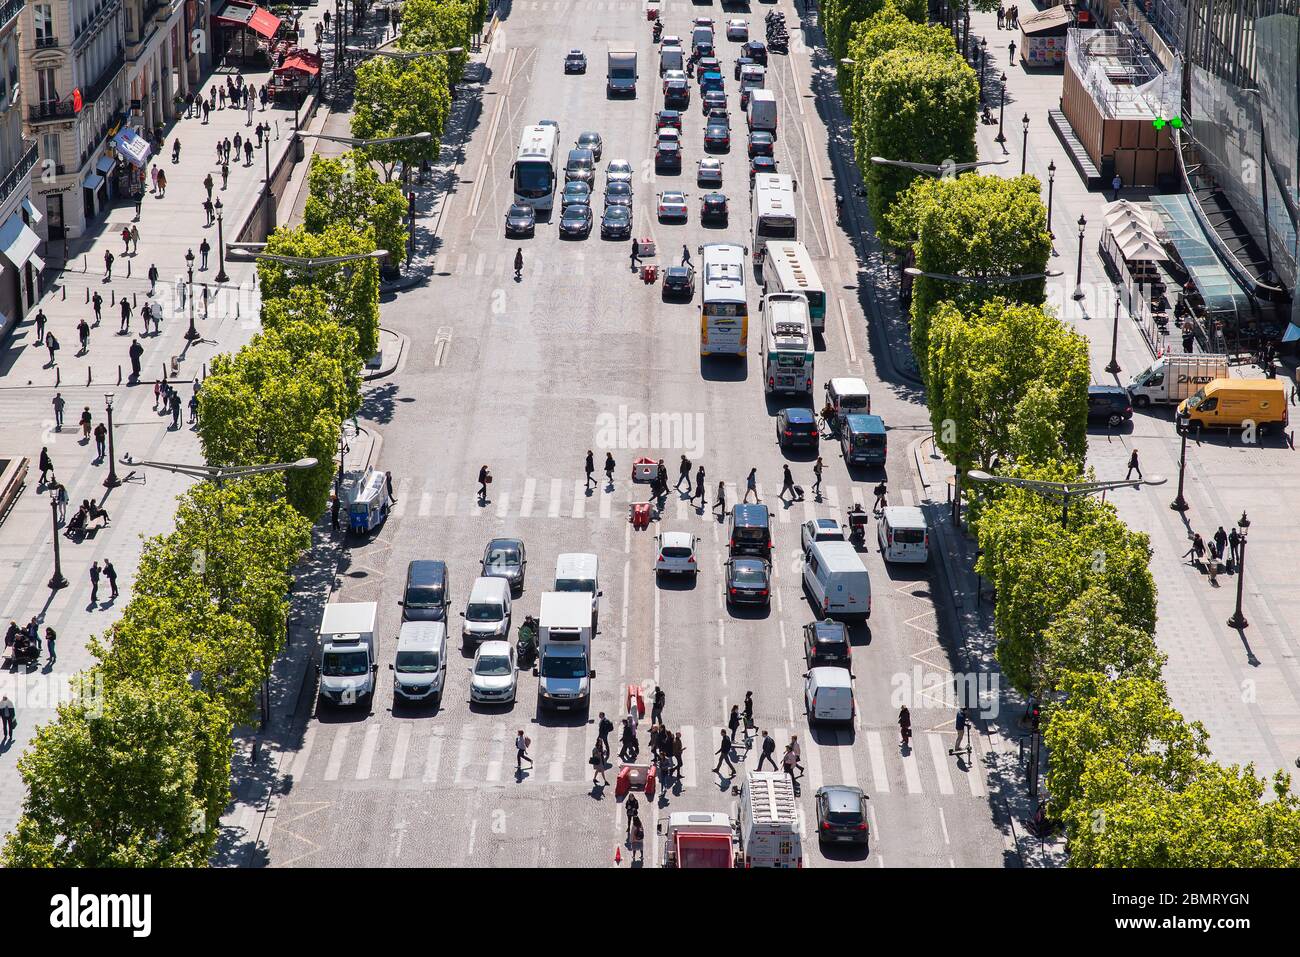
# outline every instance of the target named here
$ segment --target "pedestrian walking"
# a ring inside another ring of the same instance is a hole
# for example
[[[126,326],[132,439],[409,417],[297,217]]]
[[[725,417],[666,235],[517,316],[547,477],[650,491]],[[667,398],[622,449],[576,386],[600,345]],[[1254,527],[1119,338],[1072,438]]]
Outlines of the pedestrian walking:
[[[181,150],[181,143],[179,138],[175,138],[173,143],[172,154],[172,164],[178,164]]]
[[[150,282],[150,295],[152,296],[154,293],[159,275],[159,272],[155,264],[151,263],[147,275]],[[205,204],[210,208],[211,204]]]
[[[16,726],[16,710],[12,700],[5,694],[1,694],[0,699],[0,730],[3,734],[3,741],[8,742],[14,739],[14,730]]]
[[[623,719],[620,746],[620,760],[626,761],[634,759],[639,749],[639,744],[636,737],[631,717],[627,716]]]
[[[765,761],[771,764],[772,770],[777,771],[779,770],[774,759],[774,755],[776,743],[768,731],[765,729],[761,732],[762,738],[760,759],[758,763],[757,770],[762,770]]]
[[[47,322],[47,318],[42,309],[38,309],[35,317],[36,329],[36,342],[43,342],[45,335],[45,327]]]
[[[88,351],[90,336],[90,326],[83,317],[78,323],[77,328],[80,346],[80,354],[84,354]]]
[[[607,786],[609,783],[605,773],[605,756],[601,748],[599,740],[593,747],[589,762],[593,767],[593,775],[592,782],[593,786],[602,783]]]
[[[55,353],[60,347],[60,343],[52,332],[46,333],[45,344],[49,354],[49,365],[52,366],[55,364]]]
[[[57,636],[55,630],[51,627],[47,626],[45,630],[45,638],[47,653],[48,663],[53,664],[56,660],[56,644]]]
[[[523,259],[522,247],[518,247],[514,259],[514,276],[516,280],[522,279]]]
[[[610,751],[609,734],[614,730],[613,722],[608,718],[604,712],[600,712],[597,725],[597,743],[602,748],[605,758],[608,758]]]
[[[1014,66],[1014,60],[1016,45],[1014,40],[1008,44],[1009,56],[1009,64]]]
[[[182,412],[182,401],[178,391],[172,390],[170,397],[170,409],[172,416],[172,424],[171,428],[174,430],[180,428],[180,420]]]
[[[101,571],[98,561],[94,561],[89,570],[89,576],[92,587],[90,602],[94,605],[98,601],[97,597]]]
[[[1239,557],[1241,537],[1235,525],[1228,535],[1228,543],[1230,558],[1230,571],[1236,569],[1239,565]]]
[[[478,492],[478,501],[481,505],[487,502],[488,486],[492,482],[492,477],[486,465],[482,465],[479,471],[478,476],[479,487]]]
[[[594,478],[594,453],[589,449],[586,454],[584,466],[585,478],[585,488],[589,489],[593,485],[598,484]]]
[[[713,769],[714,773],[720,773],[720,767],[724,763],[728,766],[729,772],[729,777],[735,777],[736,770],[729,757],[732,745],[726,730],[722,730],[721,733],[719,747],[717,751],[718,760]]]
[[[151,189],[151,193],[157,194],[158,190],[158,176],[159,170],[157,166],[151,166],[150,169]]]
[[[681,265],[686,266],[691,265],[692,261],[688,248],[684,243],[683,243]]]
[[[229,137],[225,137],[222,141],[223,157],[223,162],[229,163],[231,148],[231,141]]]
[[[886,482],[882,480],[874,489],[874,493],[873,514],[879,515],[887,505],[887,486]]]
[[[680,459],[679,468],[679,477],[674,487],[679,490],[683,482],[685,482],[687,490],[691,491],[691,480],[690,473],[692,466],[691,461],[683,454]]]
[[[1116,172],[1111,182],[1112,190],[1113,192],[1112,201],[1118,201],[1122,184],[1122,177]]]
[[[197,392],[191,396],[188,402],[188,409],[189,415],[188,420],[188,424],[197,424],[198,410],[199,406]]]
[[[105,280],[111,280],[112,276],[112,268],[115,257],[113,255],[110,250],[105,250],[104,256],[105,268]]]
[[[691,503],[698,497],[702,508],[705,502],[704,482],[706,473],[702,465],[697,468],[695,482],[695,486],[690,499]]]
[[[604,470],[607,478],[607,483],[609,487],[613,487],[616,464],[611,452],[607,452],[604,466]]]
[[[96,445],[97,455],[97,460],[103,460],[106,454],[107,429],[104,423],[100,422],[94,429],[94,437]]]
[[[822,497],[821,490],[824,466],[822,457],[818,456],[815,462],[813,469],[815,480],[812,487],[817,500],[820,501]]]
[[[141,358],[144,351],[142,346],[137,339],[134,339],[128,351],[129,358],[132,370],[131,375],[131,381],[138,381],[141,371]]]
[[[758,495],[756,487],[756,478],[757,470],[756,467],[750,470],[746,480],[746,491],[742,502],[748,503],[749,495],[753,492],[756,504],[761,501]]]
[[[224,110],[226,98],[226,90],[223,88],[216,88],[216,94],[219,110]]]
[[[745,694],[744,703],[742,709],[743,724],[746,730],[746,740],[748,740],[749,732],[754,726],[753,703],[753,696],[752,691],[747,690]]]
[[[795,766],[800,772],[800,777],[803,777],[804,769],[801,763],[801,749],[796,735],[792,735],[790,741],[787,746],[787,751],[793,753]]]
[[[728,718],[727,726],[729,734],[730,741],[734,742],[736,734],[741,725],[741,720],[740,709],[738,705],[732,705]]]
[[[52,476],[52,485],[56,494],[56,502],[58,509],[58,522],[63,523],[66,519],[66,511],[69,498],[66,487]]]
[[[792,501],[796,497],[795,492],[793,476],[788,464],[783,464],[783,485],[779,497],[784,501],[788,491]]]
[[[48,484],[48,476],[53,470],[52,462],[47,447],[42,447],[39,457],[39,466],[41,474],[40,479],[40,485],[44,486]]]
[[[725,517],[726,513],[726,495],[725,482],[720,481],[717,488],[715,500],[712,510],[719,513],[720,517]]]
[[[969,725],[964,708],[957,710],[955,723],[956,737],[953,747],[948,753],[954,754],[962,749],[963,742],[967,737]],[[966,746],[969,750],[969,741]]]
[[[130,228],[132,249],[132,255],[138,254],[138,246],[140,238],[140,232],[137,224],[133,224]]]
[[[638,239],[634,237],[631,242],[630,255],[630,267],[631,271],[635,272],[640,261],[640,247]]]
[[[209,227],[213,224],[214,218],[214,207],[210,198],[202,202],[202,207],[205,214],[205,227]]]
[[[251,140],[245,140],[244,144],[245,166],[251,166],[253,161],[254,149]]]
[[[205,236],[199,247],[200,259],[200,271],[206,271],[208,267],[208,260],[211,247]]]
[[[121,231],[120,235],[124,243],[124,248],[123,255],[125,256],[130,254],[130,231],[128,227],[124,226]]]
[[[163,198],[165,195],[167,183],[167,178],[164,170],[159,169],[157,172],[157,198]]]
[[[110,587],[110,599],[115,599],[119,594],[117,583],[117,574],[115,569],[110,560],[105,559],[103,563],[103,575],[108,582]],[[95,504],[92,499],[91,506],[93,512],[95,508]]]
[[[911,726],[910,711],[905,705],[900,708],[898,719],[898,723],[900,730],[900,747],[906,749],[912,733]]]
[[[662,713],[665,705],[666,695],[662,688],[656,685],[653,695],[652,702],[652,722],[656,723],[660,723],[662,719]]]
[[[222,185],[222,190],[226,190],[229,173],[229,166],[228,162],[222,161],[221,169]]]
[[[634,819],[638,819],[640,803],[634,794],[629,793],[625,803],[626,825],[625,840],[630,841],[632,833]]]
[[[103,298],[97,290],[91,297],[91,302],[95,319],[94,326],[97,327],[102,322],[102,310]]]
[[[91,436],[92,416],[88,406],[85,406],[79,420],[82,430],[82,435],[83,443],[89,440]]]
[[[1128,463],[1128,470],[1126,474],[1126,480],[1130,479],[1133,472],[1136,471],[1140,481],[1142,478],[1142,473],[1139,464],[1139,455],[1137,450],[1133,448]]]
[[[132,311],[131,303],[125,295],[121,299],[119,304],[121,316],[119,334],[125,334],[129,332],[130,322]]]
[[[783,769],[788,776],[793,787],[797,779],[795,772],[798,764],[798,756],[794,753],[793,749],[788,746],[785,750],[781,764]]]
[[[1005,17],[1006,16],[1005,9],[1002,5],[999,5],[997,9],[997,29],[1003,29]]]
[[[1213,535],[1213,541],[1215,545],[1216,553],[1216,557],[1222,557],[1227,555],[1227,550],[1229,543],[1229,536],[1221,524]]]
[[[55,431],[59,432],[62,428],[66,403],[61,394],[56,392],[52,400],[52,404],[55,416]]]
[[[629,848],[630,850],[629,863],[639,859],[644,864],[644,827],[639,816],[635,816],[631,822]]]
[[[209,122],[210,108],[209,102],[205,99],[202,103],[202,122],[205,126]]]

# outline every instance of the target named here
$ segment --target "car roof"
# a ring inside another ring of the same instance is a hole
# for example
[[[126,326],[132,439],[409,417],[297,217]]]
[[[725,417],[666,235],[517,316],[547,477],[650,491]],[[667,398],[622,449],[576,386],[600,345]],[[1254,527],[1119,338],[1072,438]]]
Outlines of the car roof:
[[[569,55],[583,55],[581,49],[572,49],[569,51]]]
[[[838,785],[826,785],[818,789],[818,793],[827,800],[829,811],[860,811],[863,797],[863,791],[855,786]]]
[[[760,568],[765,571],[767,570],[767,562],[761,558],[753,556],[736,556],[728,559],[728,563],[734,567],[738,566]]]
[[[699,160],[699,165],[702,167],[721,167],[722,161],[715,157],[704,157]]]
[[[401,623],[397,644],[397,651],[439,650],[446,637],[446,622],[437,621],[409,621]]]
[[[734,506],[732,512],[734,524],[738,525],[753,526],[770,525],[770,513],[767,506],[759,503],[741,503]]]
[[[626,181],[618,180],[607,184],[606,188],[606,192],[631,192],[632,188],[631,183]]]
[[[496,576],[481,576],[476,578],[471,588],[469,600],[499,598],[508,596],[509,583],[504,577]]]
[[[669,266],[665,271],[666,275],[673,276],[688,276],[691,271],[689,266]]]
[[[487,549],[496,546],[516,546],[522,549],[523,545],[522,539],[510,537],[496,537],[488,541]]]
[[[888,523],[892,528],[927,528],[923,510],[918,506],[908,506],[896,505],[894,506],[886,506],[882,511],[882,520]]]
[[[846,668],[834,666],[819,666],[811,669],[808,674],[812,681],[821,688],[852,688],[852,682],[851,672]]]
[[[664,191],[661,195],[661,201],[671,201],[675,202],[680,201],[685,201],[685,194],[681,191],[672,190],[674,191]]]
[[[837,519],[826,517],[822,517],[811,520],[815,527],[819,529],[828,528],[838,531],[842,530]]]
[[[510,641],[495,639],[481,642],[476,652],[476,658],[489,654],[508,655],[511,649]]]
[[[754,140],[764,138],[771,139],[773,138],[771,132],[763,130],[753,130],[749,133],[751,140]]]
[[[619,218],[630,218],[631,214],[631,209],[627,206],[616,204],[612,204],[605,207],[603,215],[608,217]]]
[[[445,562],[440,560],[414,560],[408,563],[407,585],[420,586],[445,583],[447,575],[447,567]]]
[[[1097,395],[1103,394],[1112,395],[1122,395],[1127,399],[1129,396],[1128,390],[1123,387],[1115,385],[1090,385],[1087,393]]]
[[[781,410],[788,421],[803,424],[811,423],[815,420],[812,411],[803,407],[791,407]]]
[[[847,628],[843,622],[829,620],[813,621],[811,626],[815,640],[819,642],[848,642]]]
[[[844,421],[850,430],[874,433],[885,433],[885,426],[881,416],[857,413],[844,416]]]
[[[683,531],[665,531],[660,534],[662,544],[668,546],[677,546],[692,547],[694,543],[694,537],[692,533]]]
[[[726,202],[727,198],[724,193],[716,192],[709,192],[702,197],[705,202]]]
[[[664,108],[657,113],[661,117],[666,115],[671,117],[680,116],[682,115],[681,111],[669,108]]]

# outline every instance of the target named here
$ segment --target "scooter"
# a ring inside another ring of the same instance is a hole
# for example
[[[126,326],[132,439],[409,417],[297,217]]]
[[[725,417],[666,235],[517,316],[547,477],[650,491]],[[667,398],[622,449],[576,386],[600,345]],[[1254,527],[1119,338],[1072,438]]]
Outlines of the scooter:
[[[663,25],[660,19],[656,18],[654,22],[652,31],[653,43],[659,43],[661,39],[663,31]]]

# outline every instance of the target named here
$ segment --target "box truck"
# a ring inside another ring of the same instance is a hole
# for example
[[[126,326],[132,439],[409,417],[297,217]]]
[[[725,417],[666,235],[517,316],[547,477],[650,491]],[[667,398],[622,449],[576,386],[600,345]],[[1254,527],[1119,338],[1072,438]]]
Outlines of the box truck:
[[[592,603],[590,594],[580,592],[550,593],[542,594],[539,624],[538,657],[533,670],[538,679],[538,704],[541,709],[565,710],[586,709],[590,703],[591,685],[596,673],[592,668]]]
[[[1259,436],[1287,426],[1289,419],[1287,382],[1280,379],[1234,379],[1222,378],[1213,380],[1197,391],[1179,406],[1178,415],[1187,417],[1189,426],[1196,430],[1203,428],[1218,428],[1237,429],[1254,427]]]
[[[610,96],[625,94],[635,95],[637,75],[637,50],[631,45],[610,46],[608,53],[607,91]]]
[[[1127,387],[1133,406],[1143,409],[1152,403],[1179,404],[1213,379],[1228,378],[1228,356],[1202,353],[1166,355],[1157,359],[1152,365],[1135,376]]]
[[[672,812],[666,819],[661,817],[658,823],[658,833],[662,839],[660,866],[666,868],[730,868],[735,866],[735,825],[726,813],[719,812]]]
[[[326,604],[319,631],[321,646],[321,661],[317,668],[319,680],[319,700],[333,705],[352,706],[364,700],[371,701],[377,682],[377,666],[375,635],[377,602],[341,602]]]
[[[802,868],[802,857],[800,812],[791,781],[785,773],[750,771],[742,785],[737,819],[742,867]]]

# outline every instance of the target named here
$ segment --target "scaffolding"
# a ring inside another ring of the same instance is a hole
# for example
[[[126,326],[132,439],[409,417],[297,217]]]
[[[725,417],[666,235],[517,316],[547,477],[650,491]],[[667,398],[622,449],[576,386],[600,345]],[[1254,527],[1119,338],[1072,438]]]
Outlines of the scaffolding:
[[[1173,71],[1166,71],[1134,27],[1121,20],[1112,30],[1089,30],[1073,28],[1069,31],[1068,56],[1073,71],[1107,119],[1168,119],[1180,115],[1181,64],[1176,63]]]

